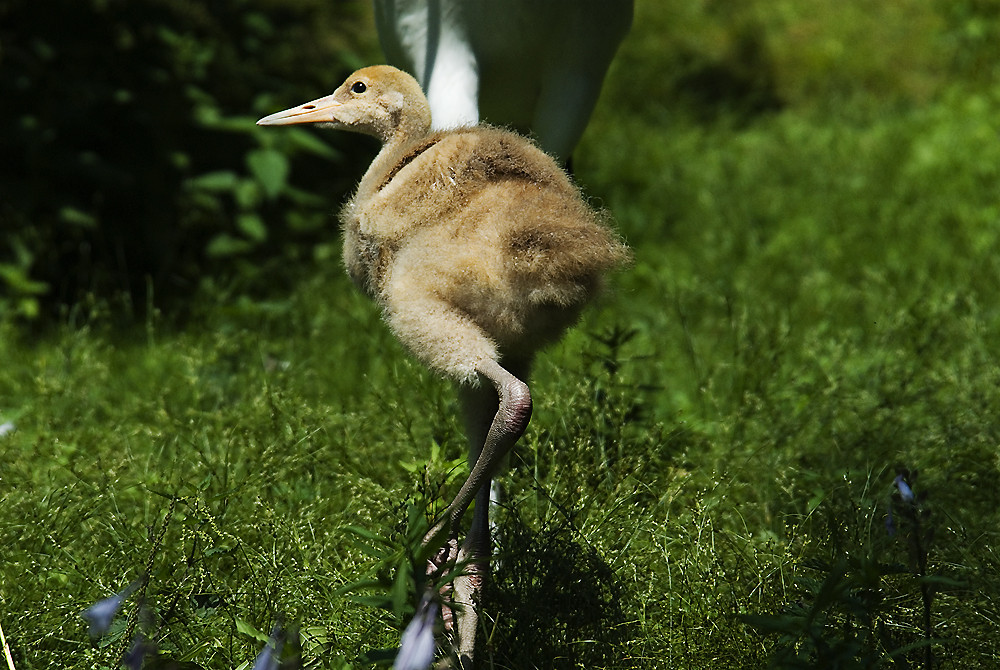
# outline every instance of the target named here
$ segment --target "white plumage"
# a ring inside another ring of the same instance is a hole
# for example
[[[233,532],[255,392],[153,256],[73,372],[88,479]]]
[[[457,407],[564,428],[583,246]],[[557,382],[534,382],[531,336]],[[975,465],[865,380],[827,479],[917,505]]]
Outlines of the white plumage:
[[[486,122],[533,134],[540,146],[551,155],[566,161],[582,135],[598,97],[603,80],[615,52],[632,24],[633,0],[374,0],[376,26],[388,62],[415,75],[431,104],[433,129],[446,129]]]

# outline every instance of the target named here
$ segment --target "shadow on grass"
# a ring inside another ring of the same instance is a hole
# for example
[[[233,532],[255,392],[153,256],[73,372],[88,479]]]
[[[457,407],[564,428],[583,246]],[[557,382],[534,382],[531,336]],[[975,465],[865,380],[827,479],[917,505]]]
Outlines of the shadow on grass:
[[[538,531],[529,527],[515,513],[508,513],[500,522],[497,535],[498,550],[494,578],[486,589],[487,615],[493,619],[487,623],[488,657],[492,657],[491,668],[568,668],[631,667],[627,660],[626,646],[632,637],[622,606],[623,589],[618,577],[595,549],[589,546],[569,521],[547,522]]]

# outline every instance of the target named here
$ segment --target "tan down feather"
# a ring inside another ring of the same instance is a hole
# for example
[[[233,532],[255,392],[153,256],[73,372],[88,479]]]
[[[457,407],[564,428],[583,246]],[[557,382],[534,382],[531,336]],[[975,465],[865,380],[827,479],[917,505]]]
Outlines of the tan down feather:
[[[344,233],[344,263],[352,279],[382,306],[387,321],[398,338],[427,366],[464,383],[477,383],[476,364],[485,358],[524,366],[538,348],[558,339],[598,288],[602,275],[627,261],[629,252],[607,224],[605,215],[590,208],[560,166],[528,140],[505,130],[480,126],[430,133],[430,110],[416,80],[390,66],[373,66],[355,72],[333,95],[262,119],[261,124],[317,122],[376,136],[384,145],[340,215]]]

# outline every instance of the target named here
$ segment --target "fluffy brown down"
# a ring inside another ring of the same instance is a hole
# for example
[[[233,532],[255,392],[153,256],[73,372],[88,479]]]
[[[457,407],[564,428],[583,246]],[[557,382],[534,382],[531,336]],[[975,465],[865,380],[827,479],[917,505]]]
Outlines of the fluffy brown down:
[[[388,117],[399,119],[395,129],[373,131],[363,112],[352,117],[361,121],[339,126],[383,137],[384,147],[341,212],[344,235],[344,261],[349,274],[362,289],[380,303],[396,336],[420,359],[435,370],[464,382],[475,382],[475,364],[482,359],[529,361],[537,349],[559,338],[599,287],[602,275],[627,261],[628,251],[599,212],[589,207],[563,170],[529,140],[505,130],[481,126],[431,133],[426,104],[405,104],[422,93],[409,75],[378,65],[355,73],[337,93],[362,79],[368,93],[378,86],[383,92],[355,105],[373,107],[372,118],[385,116],[386,99],[403,101],[400,109],[390,105]]]

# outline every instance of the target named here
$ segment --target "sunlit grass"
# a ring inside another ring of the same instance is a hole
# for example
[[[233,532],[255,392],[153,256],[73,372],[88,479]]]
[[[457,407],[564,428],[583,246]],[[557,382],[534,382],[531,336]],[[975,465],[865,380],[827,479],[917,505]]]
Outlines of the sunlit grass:
[[[873,61],[873,76],[861,83],[865,103],[790,105],[751,116],[737,109],[708,120],[629,90],[627,66],[653,58],[658,22],[640,22],[576,159],[576,174],[594,199],[612,211],[636,251],[636,265],[619,276],[579,328],[538,360],[532,385],[536,414],[506,474],[495,605],[485,616],[497,667],[763,668],[779,642],[747,624],[744,615],[792,616],[801,605],[818,602],[819,585],[844,564],[854,585],[873,573],[882,600],[845,615],[848,596],[828,603],[829,641],[871,615],[901,646],[921,640],[920,582],[905,544],[888,537],[884,524],[898,466],[920,470],[916,491],[926,493],[933,536],[927,572],[940,579],[933,604],[934,658],[945,667],[991,668],[997,665],[995,622],[1000,618],[1000,91],[927,81],[936,70],[917,57],[919,93],[882,101],[864,87],[884,76],[885,60]],[[291,275],[289,293],[254,302],[220,289],[200,296],[183,326],[162,314],[121,330],[101,303],[77,308],[64,325],[35,339],[8,322],[0,326],[0,421],[17,427],[0,438],[0,620],[18,669],[111,667],[141,625],[134,602],[127,603],[110,636],[92,642],[80,613],[149,570],[150,633],[169,657],[219,669],[251,663],[278,616],[302,627],[304,658],[319,668],[365,667],[359,658],[371,649],[393,647],[399,634],[390,615],[352,601],[343,587],[372,575],[390,579],[348,525],[399,538],[408,500],[449,497],[466,449],[448,383],[434,378],[406,355],[333,261]],[[784,71],[786,90],[806,91],[809,77]],[[866,667],[861,651],[842,667]],[[883,565],[901,566],[902,573],[879,573]],[[905,653],[918,666],[924,650]]]

